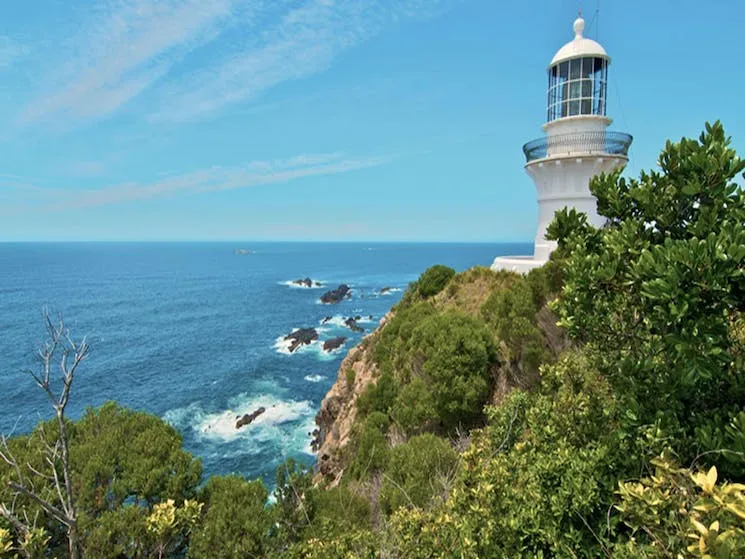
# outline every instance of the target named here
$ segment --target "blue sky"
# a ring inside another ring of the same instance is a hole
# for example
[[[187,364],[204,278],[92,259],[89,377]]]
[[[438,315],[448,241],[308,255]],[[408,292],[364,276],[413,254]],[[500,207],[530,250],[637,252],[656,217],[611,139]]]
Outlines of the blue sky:
[[[523,169],[522,143],[540,136],[545,115],[546,67],[555,51],[573,37],[572,26],[579,2],[564,0],[509,2],[487,0],[36,0],[0,4],[0,240],[352,240],[529,241],[536,234],[536,190]],[[587,0],[582,3],[587,25],[585,35],[600,41],[611,56],[608,115],[616,119],[611,128],[635,135],[628,174],[652,167],[666,138],[698,135],[706,120],[721,119],[741,154],[745,154],[745,81],[742,70],[742,22],[745,18],[745,1]]]

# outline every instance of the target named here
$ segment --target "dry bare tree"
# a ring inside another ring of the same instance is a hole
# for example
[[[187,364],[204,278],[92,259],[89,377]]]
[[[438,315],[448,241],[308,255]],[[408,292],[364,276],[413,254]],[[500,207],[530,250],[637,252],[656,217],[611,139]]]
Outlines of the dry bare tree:
[[[38,429],[43,451],[44,468],[38,468],[29,463],[19,463],[12,453],[6,435],[0,435],[0,459],[4,461],[12,472],[8,484],[10,502],[0,502],[0,516],[10,523],[19,541],[24,541],[34,533],[38,519],[18,504],[20,496],[35,503],[53,519],[64,527],[68,542],[69,558],[74,559],[80,557],[79,534],[77,524],[78,520],[70,460],[68,431],[65,416],[72,386],[78,366],[88,357],[89,347],[85,338],[79,341],[73,340],[61,317],[54,323],[50,317],[49,312],[45,309],[43,317],[48,336],[38,349],[39,366],[37,371],[28,371],[36,384],[47,396],[54,410],[57,424],[57,433],[50,439],[42,426]],[[44,487],[53,486],[53,497],[47,497],[36,485]],[[22,550],[28,558],[31,554],[26,550]]]

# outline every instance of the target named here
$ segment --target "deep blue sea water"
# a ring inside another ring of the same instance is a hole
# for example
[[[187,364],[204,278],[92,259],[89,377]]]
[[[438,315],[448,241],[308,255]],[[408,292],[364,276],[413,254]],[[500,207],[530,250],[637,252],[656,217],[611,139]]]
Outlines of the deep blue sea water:
[[[34,353],[44,335],[41,313],[46,304],[55,315],[61,312],[74,337],[87,336],[92,350],[75,380],[69,414],[77,418],[87,406],[97,406],[109,400],[162,417],[181,431],[186,449],[202,458],[206,475],[234,472],[251,478],[260,477],[271,483],[276,466],[289,456],[311,464],[314,460],[309,447],[314,416],[324,395],[335,380],[340,360],[363,334],[354,334],[340,324],[342,317],[358,315],[374,317],[360,324],[369,332],[423,270],[439,262],[460,271],[475,265],[489,265],[496,255],[530,253],[530,244],[371,244],[289,243],[211,244],[99,243],[46,244],[0,244],[0,431],[18,433],[30,430],[40,419],[50,418],[50,406],[24,370],[35,366]],[[345,346],[333,354],[323,353],[319,342],[290,355],[280,339],[298,327],[317,327],[321,341],[339,335],[349,337]],[[320,305],[320,294],[345,282],[353,288],[353,298],[336,305]],[[236,416],[253,411],[261,405],[268,410],[253,423],[237,432],[234,427]],[[325,284],[323,289],[292,288],[287,282],[308,276]],[[397,288],[387,296],[377,293],[383,286]],[[235,248],[250,248],[252,254],[234,254]],[[337,317],[330,324],[320,325],[325,316]]]

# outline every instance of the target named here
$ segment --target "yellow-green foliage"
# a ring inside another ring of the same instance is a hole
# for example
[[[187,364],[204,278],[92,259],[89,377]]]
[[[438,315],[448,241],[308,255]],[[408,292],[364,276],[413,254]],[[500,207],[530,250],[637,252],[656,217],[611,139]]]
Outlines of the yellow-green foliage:
[[[681,468],[667,456],[662,456],[651,462],[655,467],[655,474],[638,482],[619,482],[618,492],[621,502],[615,506],[621,513],[621,519],[633,532],[633,537],[618,546],[618,557],[644,557],[652,559],[671,557],[687,557],[701,559],[732,559],[745,557],[745,485],[725,482],[717,484],[717,469],[713,466],[707,471],[693,471]]]
[[[378,556],[379,543],[376,534],[368,530],[343,532],[327,538],[312,538],[292,546],[284,553],[277,555],[289,559],[373,559]]]
[[[618,459],[618,407],[608,386],[583,355],[571,355],[544,370],[545,381],[539,393],[513,392],[500,407],[489,409],[489,426],[472,435],[471,446],[461,456],[461,466],[449,500],[431,512],[407,511],[394,515],[392,531],[396,549],[405,557],[478,557],[513,558],[554,557],[558,558],[595,557],[602,554],[602,546],[592,533],[604,535],[607,509],[612,506]],[[436,549],[449,550],[441,555]]]

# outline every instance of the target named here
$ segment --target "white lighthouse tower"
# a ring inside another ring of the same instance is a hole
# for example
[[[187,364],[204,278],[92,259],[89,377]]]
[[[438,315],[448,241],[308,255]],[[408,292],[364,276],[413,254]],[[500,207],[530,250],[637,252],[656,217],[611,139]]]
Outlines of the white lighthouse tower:
[[[574,208],[586,214],[590,223],[598,227],[603,225],[605,219],[597,214],[596,201],[589,189],[589,180],[597,174],[610,172],[626,165],[632,137],[628,134],[606,130],[613,120],[606,116],[607,80],[610,58],[600,44],[583,36],[585,22],[580,15],[574,23],[575,38],[557,51],[548,68],[547,122],[542,127],[546,135],[522,146],[526,161],[525,168],[535,183],[538,197],[539,215],[533,256],[497,257],[491,267],[495,270],[509,270],[524,273],[546,262],[557,243],[545,239],[546,230],[556,211],[565,207]]]

